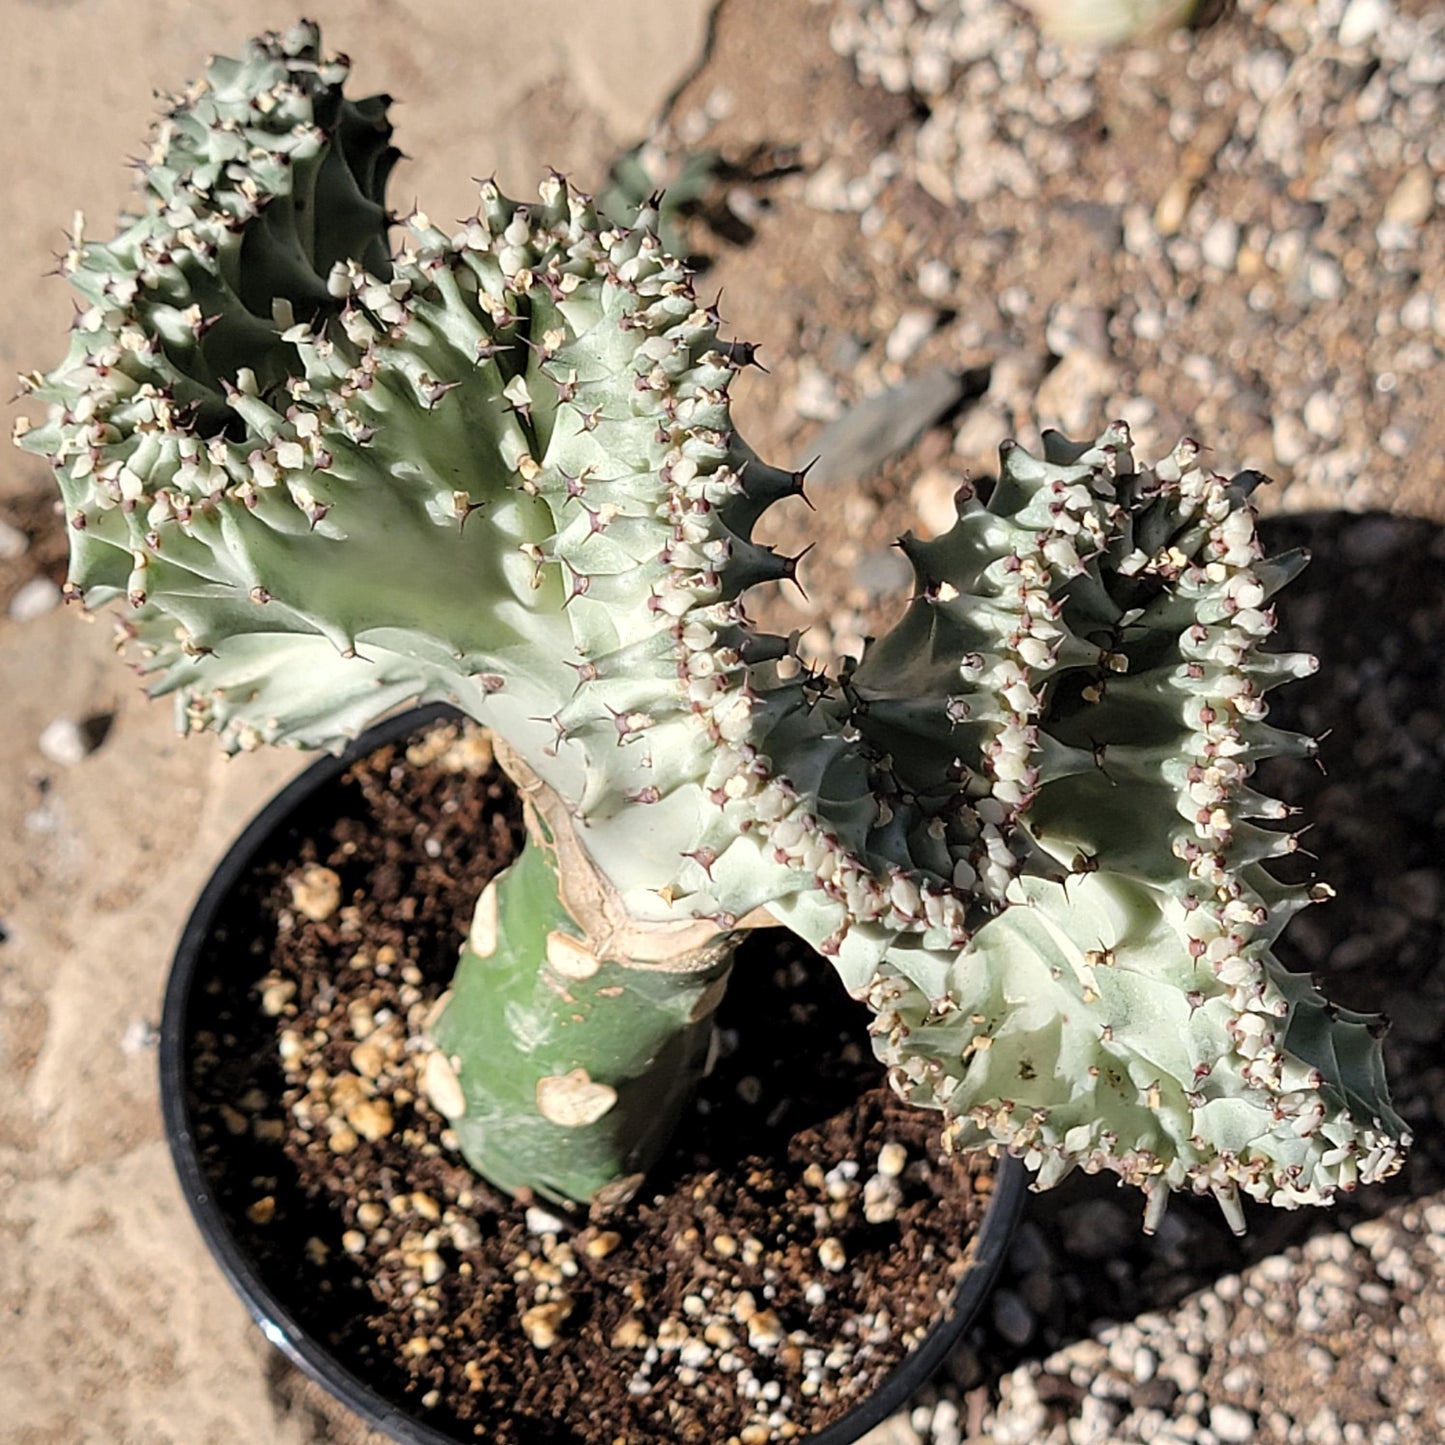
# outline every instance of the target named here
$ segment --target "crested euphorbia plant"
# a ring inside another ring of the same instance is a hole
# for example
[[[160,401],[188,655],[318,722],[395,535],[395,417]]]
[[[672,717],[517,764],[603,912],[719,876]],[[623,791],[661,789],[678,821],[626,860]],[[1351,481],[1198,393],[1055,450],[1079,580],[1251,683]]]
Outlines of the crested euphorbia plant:
[[[1051,1185],[1078,1165],[1142,1187],[1152,1228],[1173,1189],[1213,1194],[1238,1227],[1241,1195],[1286,1206],[1318,1202],[1396,1169],[1406,1132],[1388,1104],[1375,1021],[1332,1006],[1270,952],[1289,916],[1327,891],[1278,883],[1266,864],[1294,847],[1284,806],[1249,789],[1258,760],[1314,747],[1265,723],[1267,688],[1316,666],[1310,657],[1268,652],[1272,596],[1304,559],[1263,556],[1248,496],[1257,476],[1216,476],[1189,441],[1152,466],[1136,462],[1121,424],[1085,444],[1047,436],[1041,459],[1010,446],[986,501],[964,488],[953,529],[932,541],[903,540],[917,583],[902,620],[832,678],[800,669],[789,643],[749,624],[747,589],[788,576],[792,563],[751,539],[759,516],[804,483],[757,458],[735,431],[728,388],[749,350],[729,342],[643,214],[616,224],[555,176],[525,205],[484,183],[478,212],[451,235],[412,214],[392,255],[382,188],[394,157],[384,99],[344,100],[345,61],[321,59],[312,26],[262,38],[173,103],[144,165],[144,205],[109,243],[75,239],[63,267],[84,302],[65,361],[28,384],[51,410],[20,442],[52,462],[65,499],[72,550],[69,593],[90,609],[111,603],[153,694],[173,694],[183,729],[215,731],[229,751],[271,743],[334,748],[399,703],[446,698],[486,727],[528,806],[529,842],[481,898],[423,1075],[474,1167],[503,1188],[599,1206],[626,1200],[688,1103],[741,934],[776,921],[831,960],[849,991],[873,1010],[876,1050],[901,1095],[943,1113],[953,1146],[1006,1148]]]

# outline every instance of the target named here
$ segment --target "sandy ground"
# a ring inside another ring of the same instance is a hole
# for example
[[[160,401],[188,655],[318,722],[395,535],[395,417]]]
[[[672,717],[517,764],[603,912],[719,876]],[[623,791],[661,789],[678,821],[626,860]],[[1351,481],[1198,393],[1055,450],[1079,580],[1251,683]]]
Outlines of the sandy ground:
[[[148,1030],[155,1023],[169,953],[193,895],[230,836],[299,760],[267,755],[230,767],[214,747],[181,745],[165,707],[147,708],[111,655],[106,624],[84,626],[58,608],[26,620],[0,617],[0,1156],[0,1307],[7,1326],[0,1364],[0,1435],[18,1445],[308,1445],[327,1436],[308,1409],[291,1404],[276,1360],[208,1261],[184,1211],[164,1154]],[[357,93],[385,89],[396,95],[400,144],[417,159],[399,170],[392,197],[402,208],[418,197],[440,220],[468,213],[474,177],[491,172],[520,194],[550,165],[596,183],[610,157],[634,142],[704,46],[707,6],[694,0],[657,7],[627,0],[592,7],[551,0],[520,6],[474,0],[313,4],[328,44],[355,54]],[[106,228],[130,187],[124,158],[138,152],[153,111],[152,90],[175,88],[198,72],[207,54],[296,19],[291,5],[203,0],[64,0],[55,4],[2,0],[0,23],[10,61],[12,119],[1,143],[13,248],[0,277],[0,371],[13,374],[53,360],[71,312],[63,283],[42,280],[77,205]],[[105,743],[73,768],[45,759],[36,743],[55,719],[108,719]],[[0,499],[45,496],[45,468],[7,447],[0,454]],[[33,557],[15,562],[5,592],[32,569]]]

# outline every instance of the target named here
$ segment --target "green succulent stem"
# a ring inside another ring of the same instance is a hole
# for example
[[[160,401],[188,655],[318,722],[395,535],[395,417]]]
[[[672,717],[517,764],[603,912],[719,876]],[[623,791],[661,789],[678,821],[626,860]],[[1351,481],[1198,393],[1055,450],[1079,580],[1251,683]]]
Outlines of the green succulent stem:
[[[624,1204],[667,1144],[705,1069],[716,1009],[725,989],[733,957],[730,947],[663,961],[597,955],[597,942],[567,904],[558,874],[556,850],[543,830],[531,837],[521,855],[483,894],[446,1004],[429,1032],[439,1056],[426,1065],[434,1100],[447,1113],[466,1159],[490,1182],[511,1193],[527,1191],[564,1205],[583,1203],[605,1208]]]

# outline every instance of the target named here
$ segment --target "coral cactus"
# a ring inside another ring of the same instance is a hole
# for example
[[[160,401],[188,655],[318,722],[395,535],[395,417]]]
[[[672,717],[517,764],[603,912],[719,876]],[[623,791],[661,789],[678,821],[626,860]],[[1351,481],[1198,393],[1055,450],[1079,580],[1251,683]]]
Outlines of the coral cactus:
[[[485,726],[528,804],[530,840],[519,861],[483,893],[426,1067],[427,1086],[477,1168],[505,1188],[602,1205],[626,1200],[688,1101],[740,934],[779,921],[833,961],[849,991],[874,1009],[876,1050],[903,1096],[943,1111],[953,1143],[1021,1154],[1047,1186],[1075,1167],[1111,1170],[1145,1190],[1151,1228],[1173,1189],[1212,1192],[1239,1226],[1241,1194],[1285,1206],[1320,1201],[1396,1169],[1406,1131],[1389,1108],[1374,1021],[1332,1007],[1269,951],[1289,915],[1325,893],[1277,883],[1265,863],[1294,847],[1283,806],[1248,788],[1257,760],[1314,746],[1266,725],[1264,691],[1315,662],[1266,650],[1272,596],[1304,559],[1263,557],[1248,496],[1257,476],[1215,476],[1189,441],[1152,467],[1136,464],[1120,424],[1089,445],[1047,437],[1042,460],[1011,446],[988,499],[961,492],[956,526],[934,542],[903,541],[918,581],[907,615],[834,679],[801,669],[789,644],[750,625],[743,597],[795,565],[751,539],[757,518],[804,479],[761,462],[734,430],[728,384],[748,360],[655,237],[651,212],[614,225],[556,176],[526,205],[484,183],[478,212],[452,236],[413,213],[389,258],[381,190],[392,159],[384,99],[343,100],[344,63],[320,59],[314,27],[254,41],[240,64],[218,59],[159,125],[142,213],[106,245],[76,238],[63,266],[85,301],[64,363],[28,384],[51,410],[20,442],[53,463],[70,520],[70,594],[90,608],[123,603],[122,631],[153,694],[174,694],[183,729],[216,731],[230,751],[271,743],[333,747],[405,700],[448,698]]]

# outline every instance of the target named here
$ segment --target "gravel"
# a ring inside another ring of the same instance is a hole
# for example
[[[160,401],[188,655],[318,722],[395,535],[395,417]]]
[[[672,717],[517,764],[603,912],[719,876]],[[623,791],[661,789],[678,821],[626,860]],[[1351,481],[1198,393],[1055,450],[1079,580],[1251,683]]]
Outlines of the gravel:
[[[865,82],[914,96],[922,119],[890,143],[899,175],[871,207],[900,206],[910,187],[928,195],[961,223],[893,242],[895,272],[930,277],[929,300],[940,301],[939,275],[954,274],[963,305],[950,337],[965,359],[1046,343],[1064,376],[1051,388],[1006,391],[997,398],[1011,431],[1117,413],[1139,396],[1152,405],[1134,426],[1143,450],[1166,449],[1185,426],[1206,430],[1223,452],[1289,481],[1300,505],[1359,501],[1367,470],[1372,498],[1444,476],[1436,370],[1445,354],[1445,227],[1440,224],[1445,172],[1445,11],[1376,0],[1244,0],[1217,26],[1107,56],[1042,42],[1022,14],[993,0],[847,0],[835,7],[830,37]],[[1107,318],[1107,354],[1094,366],[1075,362],[1081,343],[1048,327],[1049,310],[1062,299]],[[1123,243],[1104,256],[1085,232],[1115,225]],[[971,466],[988,462],[970,449],[959,454]]]
[[[34,621],[57,608],[62,600],[61,590],[49,577],[38,575],[21,585],[14,593],[9,603],[8,614],[11,620],[19,622]]]

